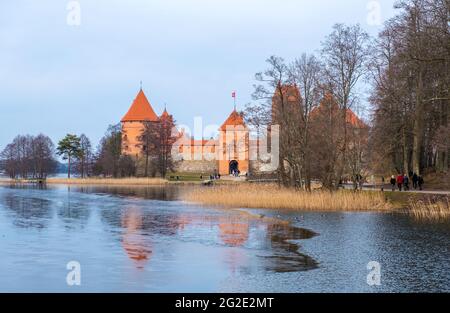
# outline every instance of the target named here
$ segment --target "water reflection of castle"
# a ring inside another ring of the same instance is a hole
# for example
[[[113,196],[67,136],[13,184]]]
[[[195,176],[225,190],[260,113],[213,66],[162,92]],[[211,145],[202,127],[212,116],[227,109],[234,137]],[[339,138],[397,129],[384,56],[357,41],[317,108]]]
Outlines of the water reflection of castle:
[[[266,270],[285,272],[311,269],[316,267],[316,262],[309,257],[298,252],[298,245],[289,241],[310,238],[315,235],[310,231],[294,227],[287,222],[263,221],[249,217],[234,214],[217,216],[217,215],[164,214],[145,212],[143,208],[131,206],[124,210],[120,218],[120,224],[123,229],[123,234],[121,239],[123,248],[129,258],[137,268],[142,269],[151,261],[155,248],[152,240],[153,236],[183,236],[183,232],[190,231],[186,228],[189,226],[201,233],[201,229],[207,229],[212,232],[208,237],[218,245],[226,248],[223,261],[227,263],[232,271],[242,268],[249,268],[251,260],[246,257],[245,249],[258,249],[258,251],[265,251],[266,255],[260,259],[261,264]],[[254,237],[250,245],[250,234],[259,231],[262,236]]]
[[[182,231],[188,224],[194,224],[198,227],[202,227],[218,223],[219,237],[222,243],[230,247],[236,247],[243,246],[249,238],[249,225],[248,221],[236,218],[226,217],[220,217],[217,221],[204,218],[196,218],[185,215],[178,215],[170,217],[161,217],[159,221],[155,216],[151,216],[152,221],[144,216],[141,208],[135,207],[128,207],[123,213],[121,220],[121,225],[124,230],[122,237],[122,245],[129,258],[134,261],[137,268],[143,268],[147,262],[151,259],[153,252],[152,242],[149,235],[152,234],[158,234],[175,235],[178,231]]]

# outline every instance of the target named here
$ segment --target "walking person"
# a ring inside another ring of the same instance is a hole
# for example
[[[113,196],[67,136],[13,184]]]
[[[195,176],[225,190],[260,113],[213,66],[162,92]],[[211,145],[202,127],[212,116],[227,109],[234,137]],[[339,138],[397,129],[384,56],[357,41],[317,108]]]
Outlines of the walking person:
[[[397,177],[396,182],[397,182],[397,186],[400,192],[401,191],[402,191],[404,177],[403,174],[399,174]]]
[[[404,174],[403,182],[404,188],[405,191],[409,191],[409,178],[407,174]]]
[[[421,191],[423,190],[424,181],[423,177],[419,175],[418,178],[418,186]]]
[[[418,183],[419,179],[418,175],[414,172],[412,176],[413,188],[416,189],[418,188]]]
[[[391,187],[392,185],[392,189],[393,193],[395,191],[396,183],[396,179],[394,175],[392,175],[390,181]]]
[[[383,192],[384,191],[385,179],[383,175],[381,178],[381,191]]]

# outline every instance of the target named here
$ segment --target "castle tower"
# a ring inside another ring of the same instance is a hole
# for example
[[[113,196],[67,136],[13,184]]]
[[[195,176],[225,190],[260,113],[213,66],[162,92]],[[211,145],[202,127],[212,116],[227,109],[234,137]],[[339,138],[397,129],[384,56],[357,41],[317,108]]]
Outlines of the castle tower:
[[[128,111],[122,119],[121,121],[122,127],[122,154],[138,157],[146,147],[143,147],[141,142],[139,139],[144,129],[144,122],[158,122],[159,118],[155,113],[149,101],[141,88]]]
[[[242,174],[249,173],[249,131],[241,114],[234,110],[220,128],[219,131],[219,162],[219,173],[222,175],[226,175],[230,174],[234,171],[238,171]]]

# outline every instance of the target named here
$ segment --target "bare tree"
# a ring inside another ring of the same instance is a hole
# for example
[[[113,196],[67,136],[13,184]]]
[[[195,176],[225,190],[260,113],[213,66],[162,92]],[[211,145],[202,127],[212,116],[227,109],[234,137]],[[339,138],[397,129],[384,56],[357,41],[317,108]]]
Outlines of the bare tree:
[[[91,175],[92,171],[93,154],[92,147],[91,143],[88,137],[84,134],[83,134],[79,136],[80,140],[80,150],[76,160],[77,170],[78,172],[81,176],[83,178]]]
[[[450,54],[450,33],[448,24],[449,2],[444,0],[410,0],[397,2],[396,7],[400,12],[394,18],[387,22],[376,43],[376,53],[372,63],[372,80],[374,84],[371,101],[375,108],[373,128],[371,138],[371,147],[377,147],[377,142],[384,142],[390,165],[400,172],[421,174],[423,169],[428,168],[443,171],[448,170],[449,151],[437,143],[438,132],[449,126]]]
[[[144,175],[148,176],[149,167],[151,167],[153,177],[158,172],[161,177],[165,177],[167,172],[174,169],[174,161],[172,158],[172,147],[177,138],[177,133],[175,126],[175,122],[172,115],[169,115],[166,110],[164,112],[157,122],[146,122],[140,138],[143,143],[142,151],[145,161]]]
[[[154,155],[154,153],[156,146],[156,142],[158,139],[159,126],[158,123],[159,122],[149,121],[144,122],[144,127],[140,136],[139,135],[139,139],[142,144],[142,153],[144,157],[144,176],[147,177],[149,176],[149,166],[154,163],[151,159]],[[156,176],[156,171],[154,167],[152,171],[152,176]]]
[[[291,81],[289,73],[289,68],[285,63],[283,59],[272,55],[267,61],[269,67],[265,72],[256,74],[256,80],[261,83],[255,86],[255,91],[252,97],[256,100],[264,100],[266,108],[271,106],[271,110],[263,110],[260,111],[271,112],[271,125],[277,124],[280,128],[279,167],[277,171],[280,184],[287,186],[294,186],[300,183],[299,170],[298,150],[297,139],[293,132],[298,131],[296,127],[289,127],[301,121],[299,115],[301,98],[297,88],[291,85]]]
[[[121,127],[120,123],[115,125],[110,125],[106,133],[102,139],[98,148],[97,154],[94,166],[94,173],[98,175],[117,177],[119,177],[122,175],[126,176],[130,176],[132,173],[125,173],[125,175],[123,170],[121,170],[121,164],[122,152],[121,154],[122,140]]]
[[[293,84],[300,87],[303,96],[303,100],[301,110],[301,118],[302,122],[298,124],[300,136],[298,139],[301,147],[300,152],[301,150],[302,169],[304,172],[305,189],[311,192],[311,152],[310,143],[311,139],[310,124],[311,113],[315,107],[319,104],[321,92],[321,76],[323,73],[322,65],[321,64],[314,55],[302,54],[301,58],[296,59],[290,67],[290,78]]]
[[[338,176],[342,176],[346,172],[348,142],[347,115],[347,111],[351,109],[357,97],[357,84],[366,73],[370,52],[370,39],[367,33],[363,31],[359,25],[352,26],[348,26],[341,24],[337,24],[333,27],[333,31],[322,44],[321,54],[325,63],[325,78],[332,87],[330,89],[340,108],[343,128],[343,141],[340,147],[342,160]]]
[[[53,174],[56,170],[57,164],[55,157],[55,148],[50,138],[42,134],[33,137],[29,135],[23,136],[17,136],[12,143],[8,144],[4,150],[0,153],[0,159],[5,171],[10,178],[30,178],[45,179],[49,174]]]

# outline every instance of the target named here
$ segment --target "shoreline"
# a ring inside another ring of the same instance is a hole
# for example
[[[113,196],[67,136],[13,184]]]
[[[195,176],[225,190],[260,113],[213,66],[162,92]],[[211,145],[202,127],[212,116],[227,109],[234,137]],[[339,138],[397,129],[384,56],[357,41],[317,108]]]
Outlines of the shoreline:
[[[123,178],[119,179],[105,178],[90,178],[86,179],[76,178],[49,178],[44,183],[48,185],[123,187],[137,188],[175,186],[195,187],[183,193],[181,197],[183,201],[198,205],[229,209],[268,209],[295,212],[319,212],[323,213],[342,212],[369,212],[392,213],[403,213],[415,216],[420,219],[440,220],[450,218],[450,194],[439,192],[434,193],[430,191],[425,193],[369,190],[360,191],[355,193],[351,190],[340,190],[335,192],[321,191],[314,191],[310,193],[279,187],[273,184],[259,184],[244,182],[239,183],[228,181],[222,181],[212,186],[203,186],[204,181],[171,181],[159,178]],[[11,185],[40,185],[27,180],[12,180],[8,178],[0,178],[0,186]]]
[[[80,178],[48,178],[41,184],[54,185],[81,185],[104,186],[128,186],[132,187],[139,186],[164,186],[170,182],[166,179],[154,178],[98,178],[88,178],[84,179]],[[12,184],[35,185],[39,185],[39,183],[32,180],[21,179],[15,180],[10,179],[6,178],[7,179],[0,179],[0,184]]]
[[[70,185],[113,186],[136,187],[143,186],[143,187],[175,185],[186,186],[200,186],[204,185],[210,180],[172,180],[160,178],[84,178],[86,179],[78,178],[48,178],[41,184],[54,185]],[[0,185],[12,185],[16,184],[29,185],[38,185],[39,183],[32,179],[18,179],[0,178]],[[249,182],[240,182],[222,180],[213,182],[217,186],[242,184],[246,184]]]

